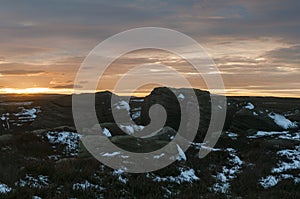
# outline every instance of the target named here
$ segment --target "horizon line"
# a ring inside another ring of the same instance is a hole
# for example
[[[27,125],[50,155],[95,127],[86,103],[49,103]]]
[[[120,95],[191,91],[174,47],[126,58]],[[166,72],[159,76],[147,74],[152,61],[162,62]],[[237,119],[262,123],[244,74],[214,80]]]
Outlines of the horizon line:
[[[118,93],[113,91],[109,89],[103,90],[97,90],[95,91],[87,90],[80,92],[76,91],[76,93],[74,89],[65,88],[65,89],[43,88],[37,88],[27,88],[23,89],[7,88],[0,88],[0,94],[3,95],[51,95],[49,94],[56,95],[64,95],[85,94],[89,94],[101,92],[107,92],[107,91],[115,94],[119,96],[126,96],[145,97],[149,95],[153,90],[154,88],[158,88],[160,87],[155,87],[151,90],[143,92],[124,93]],[[225,89],[225,94],[224,92],[220,93],[216,92],[216,93],[206,89],[196,88],[192,88],[194,89],[198,89],[204,91],[208,91],[212,94],[216,94],[223,95],[227,97],[263,97],[286,98],[300,98],[300,94],[297,95],[280,93],[274,93],[270,92],[271,90],[267,92],[249,92],[255,90],[243,89]],[[247,92],[244,91],[249,91]]]

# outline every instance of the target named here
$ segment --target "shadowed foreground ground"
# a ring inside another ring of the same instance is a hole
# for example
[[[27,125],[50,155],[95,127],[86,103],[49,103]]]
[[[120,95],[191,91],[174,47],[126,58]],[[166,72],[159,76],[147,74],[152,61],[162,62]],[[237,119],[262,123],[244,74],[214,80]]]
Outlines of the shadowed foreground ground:
[[[71,109],[71,96],[50,95],[20,96],[9,95],[0,97],[0,114],[1,118],[0,137],[0,198],[67,198],[232,198],[300,198],[300,130],[299,126],[300,116],[300,99],[240,97],[228,97],[226,123],[220,139],[210,154],[203,159],[199,159],[198,154],[200,148],[206,148],[203,140],[210,116],[210,110],[209,93],[195,90],[199,103],[201,114],[200,126],[196,137],[190,147],[185,153],[181,153],[180,147],[173,148],[175,162],[167,167],[158,171],[144,174],[126,174],[126,168],[114,170],[102,164],[89,155],[79,140],[80,134],[74,127]],[[113,143],[122,148],[137,152],[152,151],[169,143],[176,133],[180,119],[178,100],[190,100],[183,89],[177,89],[174,95],[165,88],[158,88],[145,98],[132,98],[129,104],[124,103],[122,97],[111,107],[110,100],[112,93],[106,92],[96,94],[96,108],[101,126]],[[165,127],[152,137],[148,139],[136,139],[129,135],[137,133],[149,122],[148,112],[150,105],[160,103],[165,107],[168,113],[168,117]],[[136,126],[124,125],[121,129],[114,123],[111,113],[112,107],[121,112],[127,112],[135,122]],[[110,154],[100,154],[106,157],[118,156],[126,161],[126,157],[120,151]],[[165,154],[157,154],[152,160],[163,158]]]

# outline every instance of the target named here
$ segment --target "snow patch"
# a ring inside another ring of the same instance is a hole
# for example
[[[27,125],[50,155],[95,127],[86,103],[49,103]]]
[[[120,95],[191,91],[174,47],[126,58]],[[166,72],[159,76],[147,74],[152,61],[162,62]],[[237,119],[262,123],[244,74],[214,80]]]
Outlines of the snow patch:
[[[295,184],[300,183],[300,179],[299,176],[296,176],[291,174],[287,174],[284,172],[289,172],[300,169],[300,145],[295,147],[295,149],[286,149],[278,151],[277,153],[280,157],[284,157],[285,161],[279,161],[279,162],[276,167],[271,170],[271,173],[274,175],[270,175],[264,178],[263,178],[259,181],[260,185],[267,189],[271,187],[273,187],[279,183],[280,181],[288,179],[293,179]]]
[[[107,137],[112,137],[112,136],[109,130],[105,128],[102,130],[102,133]]]
[[[217,193],[228,193],[228,192],[230,188],[230,181],[236,178],[238,173],[241,172],[241,169],[244,162],[236,155],[236,150],[235,150],[231,148],[227,148],[225,151],[229,152],[228,165],[222,167],[222,171],[213,177],[215,178],[216,182],[211,189],[213,191]]]
[[[261,131],[257,131],[256,134],[255,134],[251,136],[247,136],[247,138],[253,139],[263,137],[265,137],[277,135],[283,135],[288,133],[287,131],[279,132],[269,132]]]
[[[284,135],[279,136],[280,139],[286,139],[291,140],[300,141],[300,132],[298,132],[294,134],[293,135],[289,133],[288,133]]]
[[[165,191],[167,192],[164,194],[165,199],[166,198],[170,198],[171,195],[172,197],[172,192],[167,188],[162,186],[161,188]]]
[[[178,153],[179,153],[177,157],[176,156],[176,160],[181,161],[182,160],[186,161],[187,160],[186,156],[184,152],[178,144],[176,144],[177,146]]]
[[[115,104],[116,109],[121,110],[125,110],[129,112],[130,110],[130,106],[126,101],[122,100],[121,101]]]
[[[280,182],[283,180],[292,179],[294,179],[294,183],[296,184],[300,183],[300,178],[298,177],[294,177],[293,175],[289,174],[282,174],[278,176],[270,175],[264,178],[261,178],[259,182],[259,183],[263,188],[268,189],[275,186]]]
[[[131,117],[133,118],[131,119],[135,119],[133,120],[140,118],[141,116],[141,110],[137,110],[139,111],[134,111],[136,112],[132,113]]]
[[[289,160],[288,162],[280,161],[278,165],[277,165],[278,167],[272,169],[272,173],[280,173],[291,170],[295,170],[300,169],[300,144],[299,146],[295,146],[297,147],[293,150],[287,149],[278,151],[277,154],[283,157],[284,157]]]
[[[126,170],[128,169],[117,169],[119,170],[114,170],[113,175],[118,176],[118,179],[121,183],[126,184],[127,184],[128,180],[129,179],[121,175],[124,175]]]
[[[238,134],[230,132],[227,132],[227,136],[233,139],[236,139],[238,136]]]
[[[166,181],[175,183],[180,184],[185,182],[192,183],[194,181],[198,181],[199,179],[200,178],[195,175],[195,171],[192,169],[187,169],[179,168],[179,169],[181,173],[177,176],[169,176],[163,177],[155,176],[153,179],[154,182],[166,182]]]
[[[251,103],[250,102],[245,106],[243,107],[250,110],[252,110],[256,107]]]
[[[82,190],[95,189],[101,191],[105,190],[105,188],[104,188],[99,185],[90,183],[90,182],[86,180],[87,181],[85,181],[81,183],[77,183],[73,184],[73,190]]]
[[[271,112],[273,113],[268,114],[270,118],[272,118],[276,124],[284,129],[286,129],[297,128],[298,126],[296,122],[292,122],[286,118],[282,115],[278,114]]]
[[[163,153],[159,155],[154,155],[153,157],[154,159],[158,159],[164,156],[166,154]]]
[[[106,153],[101,156],[106,157],[111,157],[122,154],[119,152],[114,152],[112,153]]]
[[[0,118],[2,121],[2,127],[6,130],[10,129],[10,113],[6,113],[2,114]]]
[[[144,99],[143,98],[137,99],[139,98],[134,98],[136,99],[131,99],[131,101],[136,102],[144,102]]]
[[[181,101],[183,101],[185,98],[185,96],[181,93],[176,97]]]
[[[0,183],[0,192],[1,194],[5,194],[11,192],[12,190],[13,189],[9,187],[5,184]]]
[[[207,144],[205,143],[198,143],[192,142],[191,145],[197,149],[202,149],[215,152],[216,151],[222,151],[222,149],[207,147],[209,146],[204,146]]]
[[[72,132],[49,132],[46,134],[47,140],[48,138],[49,143],[53,145],[53,148],[56,148],[56,145],[64,145],[65,147],[63,152],[65,155],[72,156],[77,156],[78,154],[78,148],[80,136],[78,133]]]
[[[277,185],[280,180],[274,176],[270,175],[271,176],[268,176],[264,178],[262,178],[259,182],[261,186],[262,186],[266,189],[274,186]]]
[[[19,180],[19,181],[15,183],[16,186],[23,187],[27,186],[31,188],[37,188],[39,189],[47,187],[49,185],[49,181],[48,176],[39,175],[37,178],[32,177],[32,176],[27,174],[24,178]]]
[[[131,135],[138,132],[143,130],[145,127],[140,125],[119,125],[119,126],[123,132],[124,132],[129,135]]]
[[[34,121],[37,117],[37,114],[41,112],[40,108],[39,107],[26,109],[26,108],[21,107],[21,112],[17,113],[14,114],[14,115],[19,118],[17,119],[23,122],[30,122]]]

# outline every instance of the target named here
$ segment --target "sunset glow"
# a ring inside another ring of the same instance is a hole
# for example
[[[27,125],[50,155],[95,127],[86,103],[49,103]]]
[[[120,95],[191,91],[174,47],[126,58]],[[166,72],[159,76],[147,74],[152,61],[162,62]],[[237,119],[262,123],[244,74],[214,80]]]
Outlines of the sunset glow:
[[[42,88],[27,88],[23,89],[11,88],[3,88],[5,89],[0,89],[0,93],[3,94],[58,94],[56,93],[63,94],[71,94],[73,90],[71,89],[60,89]]]
[[[19,2],[18,4],[8,1],[0,7],[0,38],[1,42],[0,51],[0,93],[53,93],[68,94],[72,93],[77,70],[90,51],[101,42],[117,33],[133,28],[149,26],[169,28],[184,33],[199,42],[212,58],[219,69],[224,81],[227,95],[278,96],[300,97],[300,84],[299,80],[300,72],[300,43],[299,38],[300,32],[298,2],[268,1],[269,2],[253,1],[192,1],[183,3],[170,1],[162,3],[158,1],[153,2],[135,1],[131,3],[117,0],[118,4],[107,1],[80,1],[72,2],[72,10],[69,9],[69,3],[55,1],[51,4],[37,1],[32,2],[34,6],[28,6],[31,2]],[[114,83],[118,78],[123,76],[130,67],[140,64],[164,64],[179,70],[183,75],[191,80],[194,87],[205,90],[205,85],[194,77],[199,75],[194,71],[186,68],[186,64],[176,56],[161,54],[157,52],[142,51],[141,53],[125,56],[107,72],[103,78],[105,83],[99,86],[99,90],[113,90]],[[188,46],[183,46],[192,58],[195,52],[190,52]],[[137,91],[137,93],[148,93],[148,91]]]

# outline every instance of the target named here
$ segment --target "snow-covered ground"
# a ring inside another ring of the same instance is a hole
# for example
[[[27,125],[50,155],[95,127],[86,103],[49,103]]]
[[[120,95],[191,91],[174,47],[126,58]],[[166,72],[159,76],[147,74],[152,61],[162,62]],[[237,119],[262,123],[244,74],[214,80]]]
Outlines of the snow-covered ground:
[[[280,139],[285,139],[289,140],[300,141],[300,132],[297,132],[293,133],[287,133],[279,136]]]
[[[125,110],[129,112],[130,110],[130,106],[126,101],[122,100],[121,101],[115,104],[115,108],[119,110]]]
[[[192,142],[191,145],[192,146],[196,149],[199,149],[197,150],[201,149],[208,150],[213,152],[214,151],[222,151],[222,149],[216,148],[212,148],[208,146],[205,146],[208,144],[204,143],[200,143]]]
[[[141,125],[119,125],[120,129],[124,132],[129,135],[132,135],[139,132],[140,131],[142,131],[145,127]]]
[[[178,144],[177,143],[178,156],[177,154],[176,160],[181,161],[182,160],[186,161],[187,159],[187,158],[184,152]]]
[[[278,165],[277,163],[277,167],[272,169],[272,173],[281,173],[286,171],[298,169],[300,170],[300,145],[298,146],[296,146],[295,149],[287,149],[278,151],[277,154],[282,157],[284,157],[289,160],[288,162],[284,161],[280,161]]]
[[[144,102],[144,98],[139,98],[141,99],[131,99],[131,101],[136,102]]]
[[[218,175],[212,176],[215,178],[216,182],[211,189],[213,192],[220,193],[228,193],[230,189],[230,181],[236,178],[238,173],[241,172],[242,166],[244,162],[238,157],[235,150],[231,148],[228,148],[224,151],[227,151],[229,154],[228,163],[227,165],[222,167],[222,171],[217,174]]]
[[[273,112],[268,114],[270,118],[272,118],[276,124],[284,129],[291,129],[296,128],[298,127],[297,122],[292,122],[285,117],[285,116],[275,113],[274,114]]]
[[[158,159],[166,155],[164,154],[166,153],[163,153],[159,155],[154,155],[153,157],[154,159]]]
[[[18,106],[18,111],[13,111],[5,113],[2,113],[0,118],[2,125],[3,129],[8,130],[14,127],[18,127],[22,126],[26,123],[28,123],[32,122],[36,119],[38,115],[41,111],[40,107],[29,108],[19,107]],[[30,104],[32,103],[21,102],[17,102],[14,104],[12,105],[18,104],[23,105]],[[4,105],[10,106],[11,104],[9,103],[7,104]]]
[[[124,168],[126,169],[122,169],[114,170],[112,174],[115,176],[118,176],[118,180],[124,184],[127,184],[128,180],[128,178],[126,176],[126,170],[128,169]]]
[[[106,153],[101,156],[105,157],[111,157],[116,156],[121,154],[121,152],[115,152],[111,153]]]
[[[5,184],[1,183],[0,184],[0,194],[4,194],[8,193],[12,191],[12,188],[11,188]]]
[[[185,98],[185,96],[181,93],[177,96],[178,100],[183,101]]]
[[[30,122],[37,118],[37,115],[40,111],[41,113],[40,108],[36,107],[37,108],[31,108],[27,109],[23,107],[20,107],[21,111],[17,113],[13,114],[17,117],[18,117],[18,120],[24,122]]]
[[[117,156],[122,158],[125,159],[129,158],[129,156],[125,155],[124,155],[120,152],[118,151],[116,151],[111,153],[105,152],[107,153],[102,152],[101,155],[104,157],[108,157],[108,158]]]
[[[245,106],[243,107],[250,110],[252,110],[256,107],[251,103],[250,102]]]
[[[2,122],[2,125],[3,129],[7,130],[10,129],[10,113],[3,113],[0,118]]]
[[[78,148],[80,136],[78,133],[72,132],[53,132],[51,131],[46,133],[46,137],[48,140],[51,145],[52,143],[53,148],[56,149],[57,147],[57,145],[63,145],[64,147],[64,154],[68,156],[77,156],[79,147]]]
[[[31,175],[27,174],[25,177],[16,182],[15,181],[15,186],[23,187],[27,186],[31,188],[36,188],[40,189],[48,186],[49,185],[49,181],[48,176],[46,176],[40,175],[36,177],[36,178]]]
[[[278,139],[284,139],[289,140],[300,141],[300,132],[294,132],[284,131],[280,132],[272,131],[268,132],[264,131],[257,131],[256,134],[249,136],[247,136],[247,138],[254,139],[268,137],[276,137]]]
[[[231,138],[231,139],[236,140],[238,136],[238,134],[231,132],[226,132],[226,135]]]
[[[106,189],[97,184],[90,183],[89,181],[85,180],[84,182],[78,183],[73,184],[73,185],[72,189],[75,190],[82,190],[93,189],[101,191],[103,191]]]
[[[131,114],[132,119],[137,119],[141,117],[141,107],[136,107],[138,108],[131,109],[131,110],[132,116]]]
[[[180,184],[187,182],[185,183],[192,183],[195,181],[197,181],[201,179],[197,176],[196,175],[194,169],[188,168],[179,168],[179,170],[180,174],[177,176],[169,176],[161,177],[152,173],[147,174],[147,177],[151,177],[154,182],[168,182]]]
[[[112,137],[112,136],[109,130],[105,128],[102,130],[102,133],[107,137]]]
[[[261,186],[265,188],[265,189],[276,186],[280,181],[288,179],[293,179],[295,184],[300,183],[300,173],[299,175],[300,167],[300,145],[298,146],[297,146],[293,149],[286,149],[278,151],[277,154],[282,160],[280,160],[276,167],[274,167],[271,171],[272,174],[268,176],[261,178],[259,182]],[[296,175],[295,175],[293,171],[298,171]]]
[[[268,137],[276,135],[284,135],[288,134],[288,131],[278,132],[269,132],[261,131],[257,131],[256,134],[255,134],[251,136],[247,136],[247,138],[253,139],[263,137]]]

